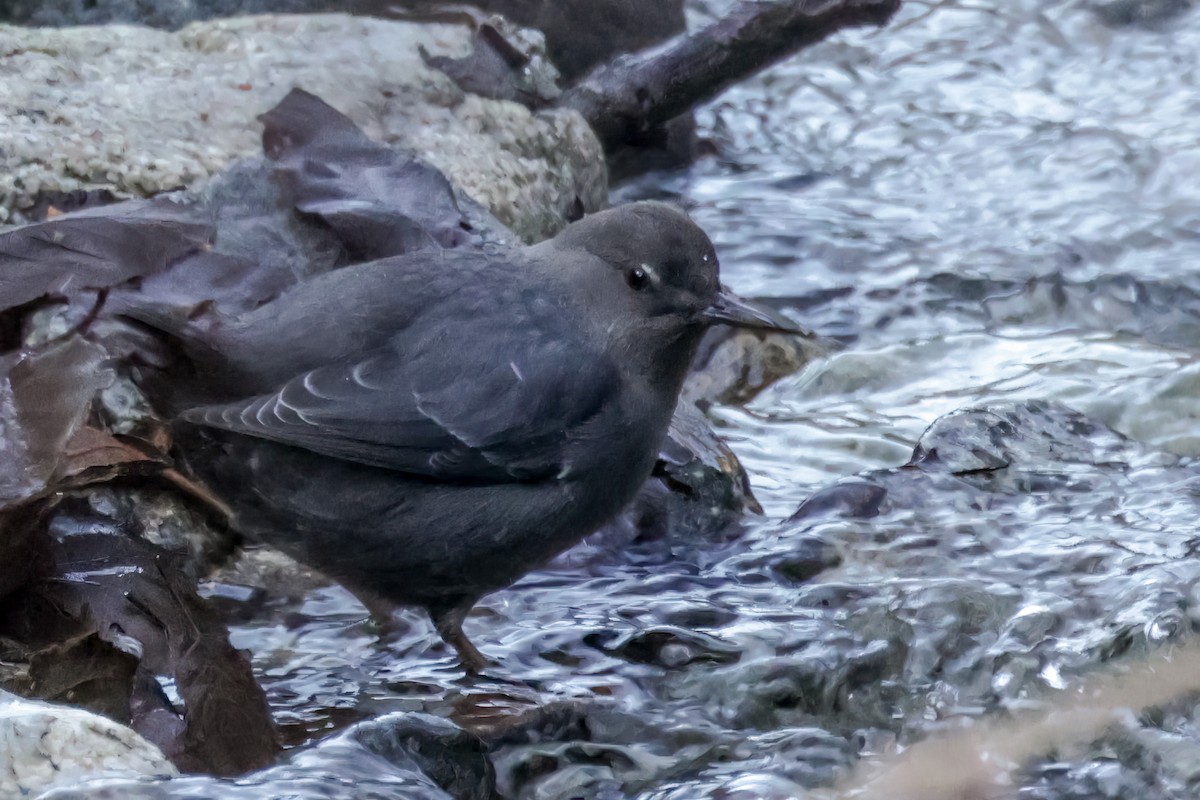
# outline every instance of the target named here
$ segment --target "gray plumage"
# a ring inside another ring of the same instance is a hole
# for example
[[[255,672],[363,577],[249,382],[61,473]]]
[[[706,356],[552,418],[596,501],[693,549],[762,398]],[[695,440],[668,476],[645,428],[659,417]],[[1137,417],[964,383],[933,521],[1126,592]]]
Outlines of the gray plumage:
[[[423,252],[345,268],[308,281],[254,312],[199,330],[149,309],[128,314],[178,337],[195,369],[195,378],[181,391],[183,460],[235,511],[234,525],[245,534],[276,546],[338,579],[367,600],[424,606],[469,669],[479,670],[484,660],[461,632],[461,617],[484,594],[506,586],[613,518],[647,479],[667,430],[688,366],[705,327],[716,321],[771,329],[776,325],[721,292],[713,244],[682,212],[660,203],[636,203],[589,216],[545,243],[502,253]]]

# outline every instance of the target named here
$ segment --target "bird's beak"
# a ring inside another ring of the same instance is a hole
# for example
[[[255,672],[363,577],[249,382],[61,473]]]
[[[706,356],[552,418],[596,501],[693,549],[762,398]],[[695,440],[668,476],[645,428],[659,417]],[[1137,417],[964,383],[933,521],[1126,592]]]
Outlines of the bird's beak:
[[[802,334],[807,333],[778,316],[756,307],[734,294],[726,288],[722,287],[717,299],[700,314],[707,324],[725,324],[744,328],[783,333]]]

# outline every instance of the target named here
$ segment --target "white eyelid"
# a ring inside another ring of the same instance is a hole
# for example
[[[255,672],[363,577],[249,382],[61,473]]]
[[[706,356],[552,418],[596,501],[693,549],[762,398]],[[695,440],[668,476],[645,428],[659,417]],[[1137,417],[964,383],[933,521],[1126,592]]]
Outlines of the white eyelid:
[[[659,276],[656,270],[648,264],[643,263],[639,265],[653,283],[658,283],[660,280]]]

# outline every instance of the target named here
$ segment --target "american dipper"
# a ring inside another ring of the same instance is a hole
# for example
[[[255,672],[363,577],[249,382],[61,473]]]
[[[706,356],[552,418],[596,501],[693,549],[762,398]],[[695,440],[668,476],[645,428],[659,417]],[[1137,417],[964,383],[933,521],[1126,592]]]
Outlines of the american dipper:
[[[380,603],[424,606],[440,634],[473,673],[487,663],[461,630],[464,616],[482,595],[509,585],[618,515],[651,473],[699,339],[711,323],[787,330],[720,289],[717,257],[709,239],[684,213],[662,203],[640,202],[597,213],[570,225],[552,240],[499,254],[464,250],[419,252],[344,268],[304,282],[260,308],[203,329],[160,310],[134,309],[127,314],[176,337],[195,369],[178,430],[183,461],[233,510],[232,526],[245,535],[277,547],[339,580],[376,609]]]

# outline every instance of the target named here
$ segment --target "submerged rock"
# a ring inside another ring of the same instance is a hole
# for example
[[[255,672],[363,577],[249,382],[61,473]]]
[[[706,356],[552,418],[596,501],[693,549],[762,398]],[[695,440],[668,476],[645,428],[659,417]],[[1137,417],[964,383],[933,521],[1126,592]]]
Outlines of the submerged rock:
[[[490,800],[494,795],[494,776],[482,742],[446,720],[423,714],[390,714],[353,727],[340,734],[291,753],[282,764],[241,777],[237,782],[203,777],[187,777],[158,782],[96,781],[42,795],[45,800],[100,800],[104,799],[161,800],[221,797],[233,800],[259,800],[266,797],[287,797],[296,800],[330,800],[347,796],[351,786],[354,797],[363,800]]]
[[[783,524],[783,541],[816,537],[835,544],[843,560],[836,574],[815,574],[804,594],[822,593],[821,605],[845,615],[857,637],[866,632],[908,652],[889,677],[914,689],[944,683],[959,704],[994,707],[1049,689],[1122,653],[1151,651],[1184,636],[1200,565],[1193,557],[1192,538],[1175,532],[1174,519],[1192,514],[1200,499],[1195,474],[1175,457],[1150,451],[1084,415],[1057,404],[1032,401],[957,411],[936,421],[922,437],[908,466],[850,477],[814,494]],[[788,562],[788,548],[776,547],[764,563],[781,571]],[[844,591],[833,592],[840,575],[855,580]]]
[[[1191,0],[1112,0],[1092,6],[1093,11],[1104,24],[1115,28],[1135,26],[1158,28],[1184,14],[1193,7]]]

